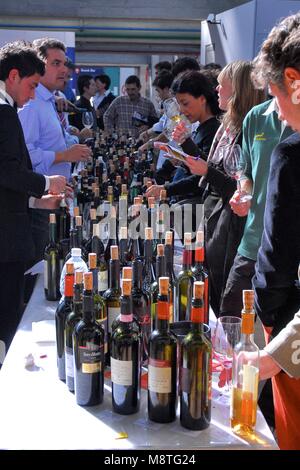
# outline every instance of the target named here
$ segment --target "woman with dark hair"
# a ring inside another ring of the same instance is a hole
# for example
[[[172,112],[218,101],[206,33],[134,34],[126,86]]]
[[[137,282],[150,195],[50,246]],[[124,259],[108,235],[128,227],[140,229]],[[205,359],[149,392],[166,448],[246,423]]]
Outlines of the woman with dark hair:
[[[182,149],[187,153],[191,155],[200,155],[206,159],[208,155],[216,132],[219,127],[219,121],[217,117],[220,113],[220,109],[218,105],[217,96],[208,79],[201,72],[195,71],[190,71],[183,74],[176,78],[172,85],[172,90],[176,97],[182,113],[186,116],[191,123],[200,122],[192,136],[189,135],[181,144]],[[159,185],[153,185],[146,194],[150,196],[158,197],[161,189],[166,189],[168,197],[177,196],[186,199],[189,195],[194,197],[198,190],[199,176],[191,176],[187,167],[180,167],[177,171],[172,183],[168,183],[163,186]]]

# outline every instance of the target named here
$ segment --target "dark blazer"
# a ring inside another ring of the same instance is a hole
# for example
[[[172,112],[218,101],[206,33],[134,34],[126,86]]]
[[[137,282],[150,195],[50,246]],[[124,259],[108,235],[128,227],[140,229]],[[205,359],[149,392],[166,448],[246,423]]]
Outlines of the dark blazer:
[[[11,262],[24,262],[34,259],[34,246],[31,233],[29,214],[28,201],[30,196],[40,197],[43,195],[45,186],[45,177],[32,171],[32,167],[30,157],[25,142],[22,128],[16,110],[8,104],[0,104],[0,241],[1,251],[0,262],[4,263]]]
[[[109,107],[112,102],[116,97],[110,92],[102,101],[97,108],[97,112],[98,110],[100,115],[97,119],[97,124],[100,129],[104,130],[104,127],[103,116],[106,111]]]
[[[291,321],[300,308],[300,289],[296,287],[295,282],[298,276],[298,269],[300,258],[300,168],[299,162],[300,144],[300,135],[296,132],[277,146],[272,153],[264,218],[264,229],[256,265],[256,272],[252,282],[255,289],[255,308],[257,313],[265,326],[273,327],[272,337],[274,336]]]

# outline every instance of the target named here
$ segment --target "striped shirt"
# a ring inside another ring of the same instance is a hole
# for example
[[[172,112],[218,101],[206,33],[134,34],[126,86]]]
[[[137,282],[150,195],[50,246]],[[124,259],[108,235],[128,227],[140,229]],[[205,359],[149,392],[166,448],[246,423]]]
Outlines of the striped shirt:
[[[128,96],[119,96],[113,101],[103,117],[105,130],[110,133],[115,129],[120,132],[121,131],[126,132],[131,131],[134,136],[138,136],[141,131],[139,129],[143,124],[145,125],[152,126],[153,122],[159,120],[153,104],[149,99],[140,96],[139,99],[132,102]],[[141,118],[136,120],[135,116]]]

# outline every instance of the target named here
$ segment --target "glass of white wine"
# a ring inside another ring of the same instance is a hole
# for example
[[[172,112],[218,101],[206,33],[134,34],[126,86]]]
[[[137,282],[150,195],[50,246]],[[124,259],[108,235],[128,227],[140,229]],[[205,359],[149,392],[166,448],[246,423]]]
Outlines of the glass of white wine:
[[[190,122],[186,117],[186,116],[181,113],[180,107],[176,99],[174,97],[164,101],[164,110],[167,120],[166,127],[164,128],[164,132],[169,139],[172,140],[172,134],[175,128],[179,123],[184,122],[185,126],[187,130],[187,134],[191,135],[192,126]]]
[[[240,144],[235,144],[233,145],[227,145],[222,148],[223,154],[223,166],[225,171],[229,176],[237,181],[237,189],[240,194],[239,202],[243,203],[251,200],[253,196],[249,193],[245,193],[241,187],[241,181],[246,172],[247,166],[246,160],[242,156],[242,150]]]

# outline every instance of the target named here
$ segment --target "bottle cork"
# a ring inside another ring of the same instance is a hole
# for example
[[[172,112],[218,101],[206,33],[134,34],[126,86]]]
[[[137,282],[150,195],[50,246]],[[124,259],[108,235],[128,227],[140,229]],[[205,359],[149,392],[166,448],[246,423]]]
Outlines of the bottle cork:
[[[195,281],[193,285],[193,298],[198,299],[202,299],[204,294],[204,282],[200,281]]]
[[[153,240],[153,229],[150,227],[146,227],[145,230],[145,239],[148,240]]]
[[[173,233],[171,231],[167,231],[165,237],[165,244],[168,245],[172,245],[173,237]]]
[[[160,295],[168,295],[169,285],[169,277],[160,277],[159,280],[159,291]]]
[[[254,302],[254,291],[252,290],[243,290],[243,302],[244,310],[253,310]]]
[[[76,217],[80,215],[80,211],[78,206],[75,206],[73,210],[74,217]]]
[[[140,197],[134,197],[134,204],[135,206],[139,206],[140,204]]]
[[[74,274],[74,266],[73,262],[69,261],[66,264],[66,273],[69,274]]]
[[[75,284],[82,284],[83,280],[83,271],[81,271],[77,270],[76,272],[75,270]]]
[[[158,244],[157,247],[157,256],[164,256],[164,245],[162,244]]]
[[[122,279],[132,279],[132,267],[123,267],[122,272]]]
[[[191,241],[192,239],[192,234],[188,232],[187,231],[184,235],[184,245],[186,246],[188,245],[189,247],[192,243]]]
[[[167,197],[167,191],[164,189],[163,188],[160,192],[160,200],[165,200]]]
[[[95,220],[97,215],[96,214],[96,209],[92,208],[94,209],[90,209],[90,218],[91,220]]]
[[[122,281],[122,295],[125,296],[130,296],[131,294],[132,285],[132,281],[131,279],[123,278]]]
[[[88,257],[89,269],[95,269],[97,265],[97,257],[96,253],[89,253]]]
[[[118,175],[116,177],[116,182],[117,184],[121,184],[121,177],[122,176]]]
[[[49,222],[52,223],[56,223],[56,215],[52,213],[49,215]]]
[[[122,184],[121,188],[121,192],[125,194],[127,194],[127,185],[126,184]]]
[[[200,244],[203,244],[204,240],[204,231],[200,230],[202,231],[197,231],[196,238],[196,242]]]
[[[88,273],[84,273],[84,289],[86,290],[90,290],[90,292],[93,288],[93,274],[90,272],[86,272]]]
[[[113,187],[112,186],[108,186],[108,194],[113,194]]]
[[[118,246],[116,245],[112,245],[110,248],[111,260],[118,260],[119,258],[119,253]]]
[[[120,228],[120,232],[119,237],[121,239],[127,239],[128,237],[128,231],[127,227],[124,227],[124,226]]]
[[[82,226],[82,216],[76,216],[75,221],[76,226]]]

